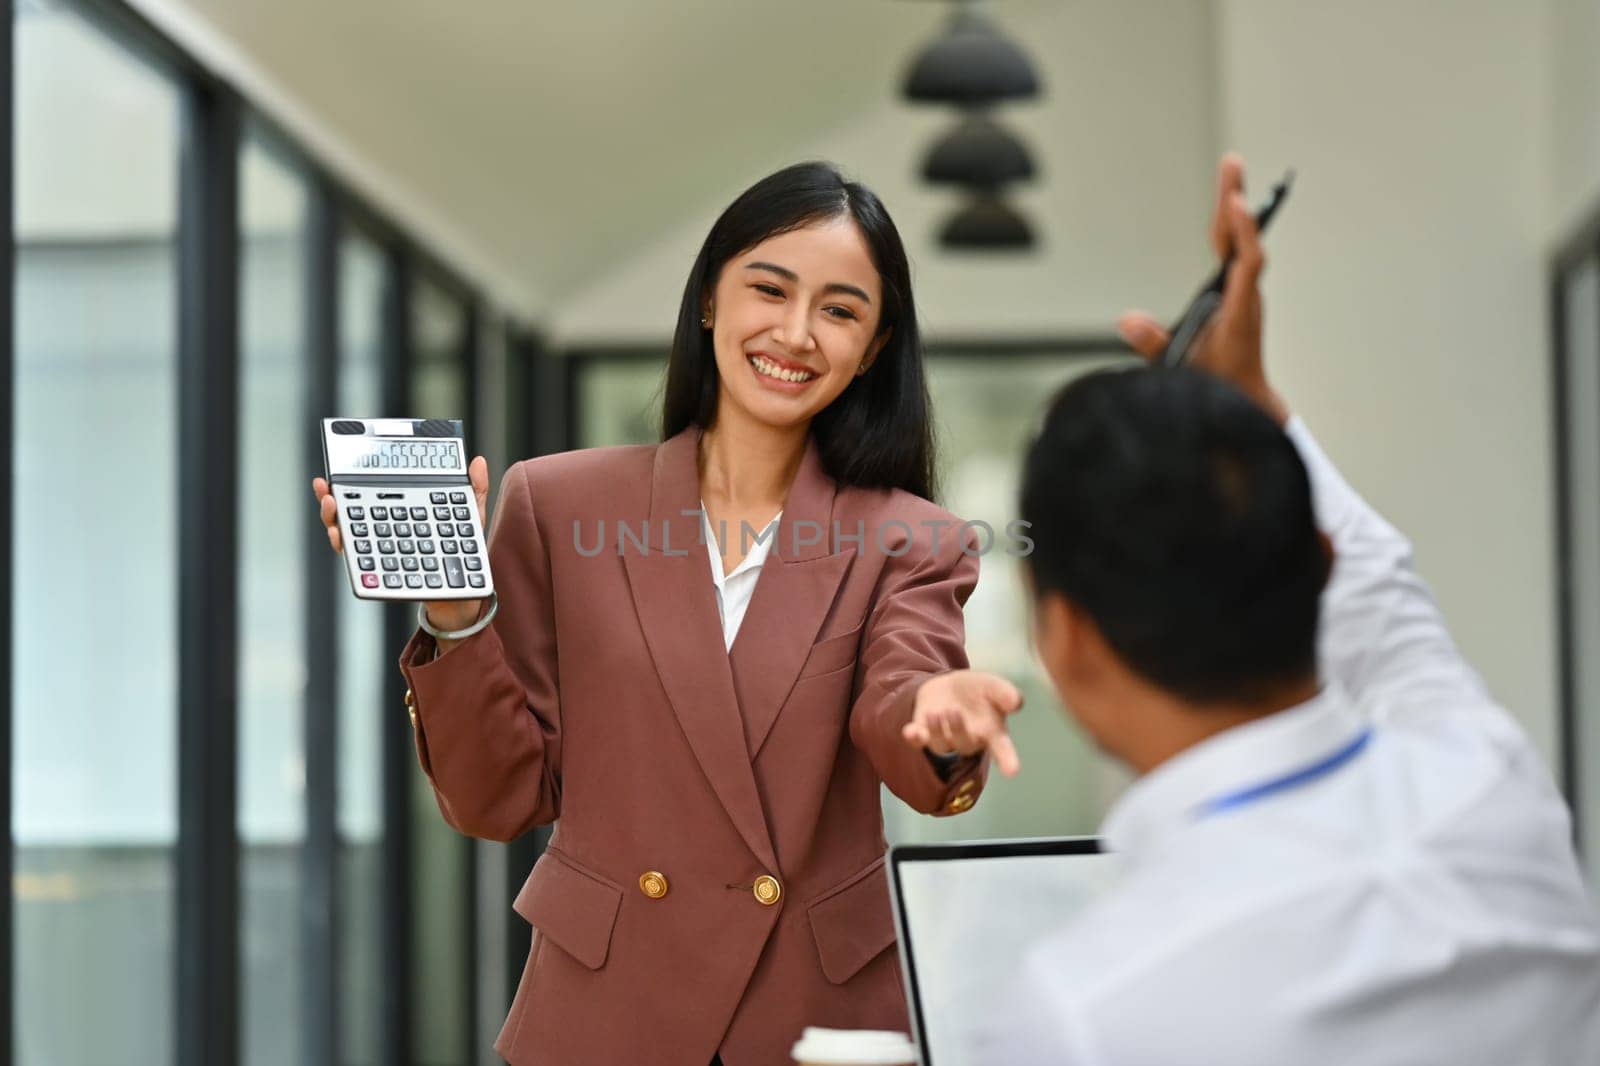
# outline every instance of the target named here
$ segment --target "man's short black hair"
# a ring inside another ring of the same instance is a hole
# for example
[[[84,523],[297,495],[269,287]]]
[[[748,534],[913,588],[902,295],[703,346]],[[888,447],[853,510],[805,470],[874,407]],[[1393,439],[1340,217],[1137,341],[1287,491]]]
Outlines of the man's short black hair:
[[[1035,545],[1028,561],[1037,594],[1059,593],[1094,621],[1113,650],[1138,675],[1193,703],[1261,698],[1283,685],[1315,677],[1318,606],[1330,565],[1317,534],[1307,472],[1291,440],[1269,415],[1233,386],[1200,371],[1144,368],[1093,372],[1059,391],[1026,458],[1020,509]]]

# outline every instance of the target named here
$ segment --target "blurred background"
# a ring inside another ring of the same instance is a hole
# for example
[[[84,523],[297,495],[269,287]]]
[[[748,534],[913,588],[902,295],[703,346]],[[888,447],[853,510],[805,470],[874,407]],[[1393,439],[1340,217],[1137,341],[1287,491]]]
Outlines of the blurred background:
[[[186,1063],[436,1064],[498,1062],[490,1049],[523,963],[529,930],[508,908],[545,834],[504,845],[465,840],[444,825],[416,761],[396,660],[412,616],[355,601],[321,534],[308,487],[322,465],[315,420],[331,414],[460,417],[495,473],[525,455],[656,438],[664,356],[688,267],[715,214],[756,178],[800,158],[829,158],[882,195],[911,251],[935,395],[946,507],[1003,529],[1013,507],[1019,451],[1050,392],[1075,375],[1125,358],[1113,321],[1130,306],[1174,317],[1213,265],[1205,234],[1220,152],[1244,153],[1252,202],[1291,166],[1298,184],[1266,239],[1267,356],[1282,390],[1356,486],[1408,535],[1464,652],[1530,733],[1572,800],[1587,862],[1600,855],[1600,121],[1600,0],[993,0],[820,0],[782,5],[727,0],[431,3],[420,0],[15,0],[4,43],[12,279],[0,288],[10,494],[0,506],[7,613],[0,622],[0,800],[10,826],[12,906],[0,915],[0,1042],[24,1066]],[[996,551],[966,612],[973,664],[1017,678],[1029,698],[1014,727],[1025,768],[959,819],[930,819],[885,803],[891,841],[1092,832],[1123,781],[1065,720],[1031,659],[1017,562]]]

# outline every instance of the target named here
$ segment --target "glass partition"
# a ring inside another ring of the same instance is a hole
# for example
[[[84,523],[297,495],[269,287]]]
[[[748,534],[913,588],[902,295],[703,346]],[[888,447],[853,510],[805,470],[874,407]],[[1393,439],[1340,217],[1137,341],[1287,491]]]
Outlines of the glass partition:
[[[97,1066],[170,1062],[174,1058],[177,794],[177,421],[176,248],[180,96],[173,81],[64,7],[38,2],[15,5],[15,402],[13,491],[13,811],[16,1047],[4,1056],[29,1066]]]

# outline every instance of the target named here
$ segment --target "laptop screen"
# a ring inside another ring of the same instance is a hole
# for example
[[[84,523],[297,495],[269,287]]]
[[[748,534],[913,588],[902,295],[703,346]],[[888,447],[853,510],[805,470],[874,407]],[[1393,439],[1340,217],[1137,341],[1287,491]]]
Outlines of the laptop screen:
[[[923,1066],[979,1066],[972,1056],[976,1033],[1029,947],[1046,934],[1070,923],[1080,910],[1108,886],[1115,874],[1115,857],[1101,853],[1094,838],[1050,838],[1044,839],[896,846],[889,851],[892,894],[910,1011]]]

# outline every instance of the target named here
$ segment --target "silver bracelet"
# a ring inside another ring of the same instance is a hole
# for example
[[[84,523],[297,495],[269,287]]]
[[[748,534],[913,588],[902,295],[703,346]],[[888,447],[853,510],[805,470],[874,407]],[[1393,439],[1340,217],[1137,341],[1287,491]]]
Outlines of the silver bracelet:
[[[436,629],[429,621],[425,603],[419,603],[418,618],[420,628],[437,639],[457,641],[463,640],[479,632],[488,626],[497,613],[498,607],[497,592],[491,592],[489,611],[469,627],[453,631]]]

